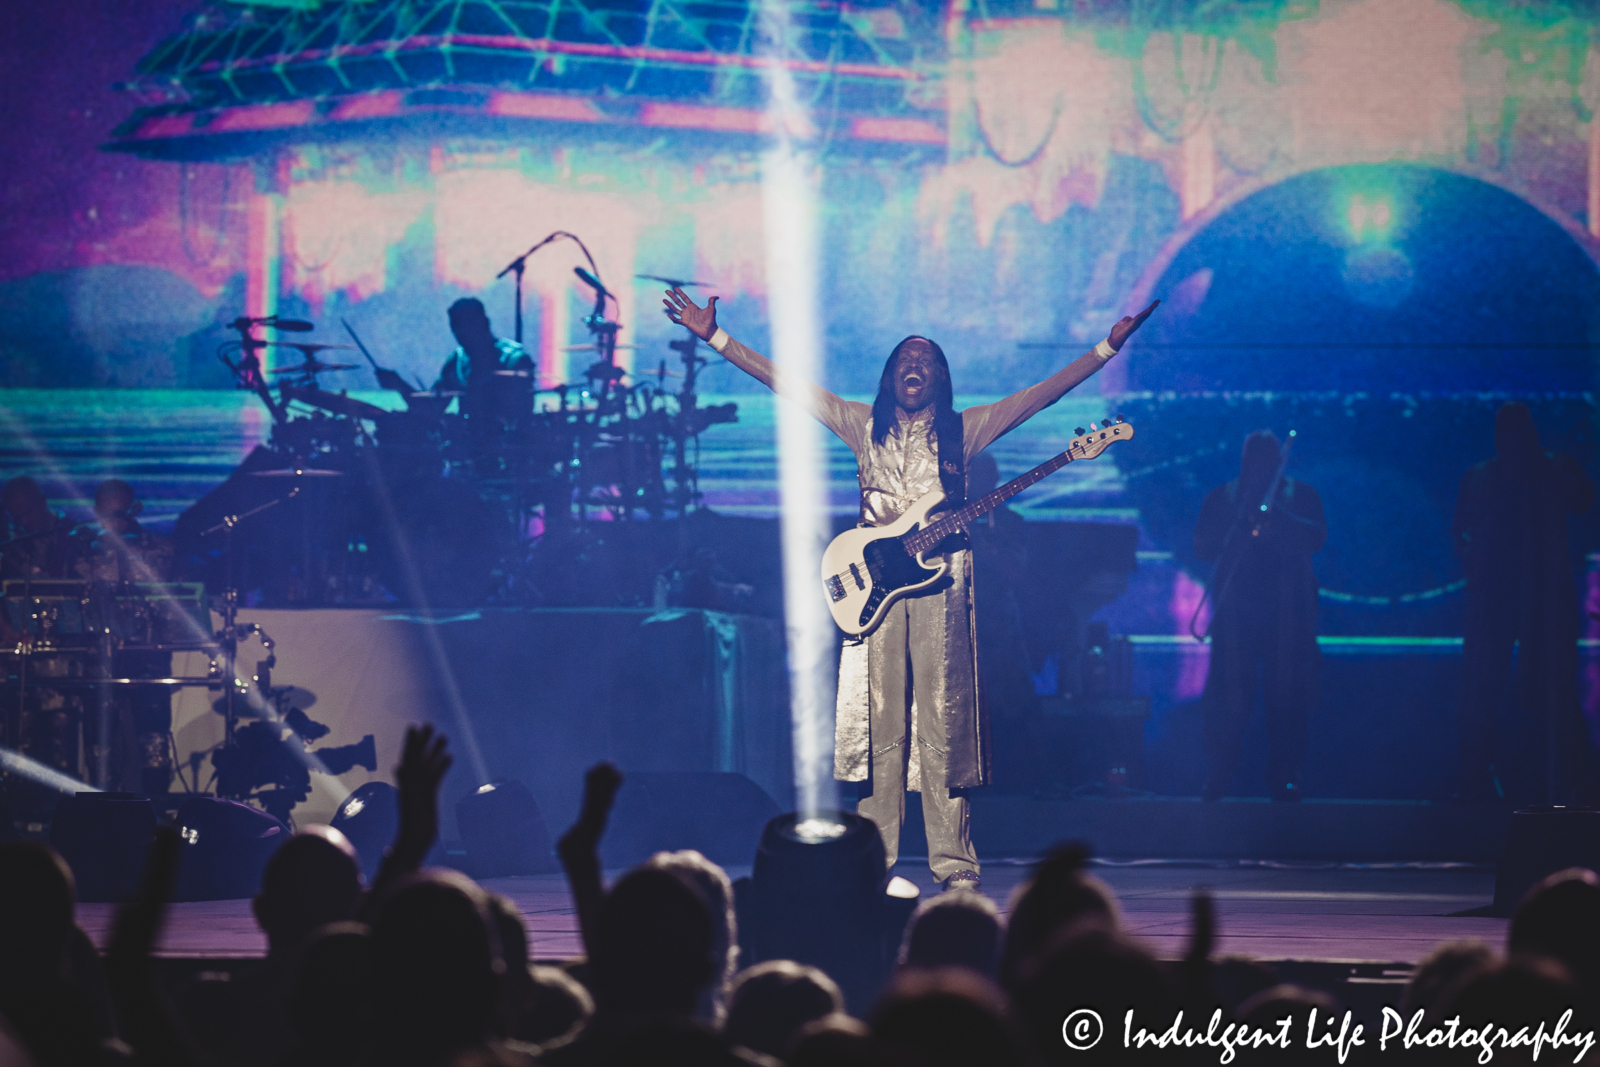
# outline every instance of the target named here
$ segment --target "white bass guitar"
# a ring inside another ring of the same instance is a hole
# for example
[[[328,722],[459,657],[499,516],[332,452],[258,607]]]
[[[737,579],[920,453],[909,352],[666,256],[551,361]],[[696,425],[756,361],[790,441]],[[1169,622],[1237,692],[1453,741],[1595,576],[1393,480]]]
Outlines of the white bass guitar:
[[[1072,461],[1095,458],[1113,443],[1132,438],[1134,430],[1120,416],[1085,433],[1081,428],[1065,451],[990,493],[930,522],[929,514],[944,501],[944,493],[936,489],[923,496],[889,526],[860,527],[840,533],[829,545],[822,556],[821,579],[833,619],[848,635],[861,636],[873,632],[892,603],[939,580],[949,570],[945,561],[926,562],[924,554],[986,513]]]

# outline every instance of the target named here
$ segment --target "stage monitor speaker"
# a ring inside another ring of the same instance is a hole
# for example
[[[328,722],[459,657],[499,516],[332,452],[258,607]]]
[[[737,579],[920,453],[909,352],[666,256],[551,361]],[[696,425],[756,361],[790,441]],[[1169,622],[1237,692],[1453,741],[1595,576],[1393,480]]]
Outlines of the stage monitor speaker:
[[[466,856],[464,866],[466,873],[475,878],[551,873],[559,869],[546,825],[536,801],[526,786],[518,780],[500,780],[481,786],[456,804],[456,818]]]
[[[399,823],[399,801],[397,789],[386,782],[374,781],[359,786],[340,805],[330,823],[348,838],[358,854],[365,877],[370,885],[375,877],[387,847],[394,841]]]
[[[717,772],[627,772],[600,847],[607,866],[627,866],[642,861],[657,851],[698,850],[715,863],[741,865],[752,863],[766,823],[781,813],[777,804],[758,784],[742,774]]]
[[[86,902],[110,902],[131,900],[138,888],[149,845],[158,821],[152,801],[131,793],[81,792],[61,800],[53,817],[49,836],[50,844],[61,854],[73,871],[78,900]]]
[[[1573,806],[1549,806],[1520,809],[1514,812],[1509,822],[1504,853],[1496,868],[1494,915],[1510,916],[1530,888],[1546,876],[1569,867],[1582,867],[1600,872],[1600,809]]]
[[[178,811],[175,823],[183,843],[181,862],[174,894],[176,902],[251,898],[259,889],[263,872],[269,857],[290,837],[287,827],[272,815],[246,804],[217,797],[196,796],[186,801]]]

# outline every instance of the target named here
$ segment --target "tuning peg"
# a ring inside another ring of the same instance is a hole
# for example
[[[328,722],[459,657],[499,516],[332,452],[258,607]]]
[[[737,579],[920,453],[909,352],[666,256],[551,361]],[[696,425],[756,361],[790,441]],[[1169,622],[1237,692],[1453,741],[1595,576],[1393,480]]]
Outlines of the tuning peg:
[[[1119,413],[1115,417],[1115,422],[1119,424],[1123,424],[1125,420],[1123,415]]]
[[[1075,427],[1074,432],[1075,436],[1083,436],[1087,431],[1081,426],[1077,426],[1079,427]]]

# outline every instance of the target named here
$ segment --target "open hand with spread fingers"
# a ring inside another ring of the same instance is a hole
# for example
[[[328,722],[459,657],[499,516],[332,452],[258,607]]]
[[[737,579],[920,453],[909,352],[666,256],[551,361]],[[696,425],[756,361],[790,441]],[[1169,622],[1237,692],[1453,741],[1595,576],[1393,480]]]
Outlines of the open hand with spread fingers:
[[[709,296],[707,305],[701,308],[681,288],[675,287],[667,291],[664,301],[665,313],[673,323],[686,327],[702,340],[709,341],[717,330],[716,313],[717,296]]]

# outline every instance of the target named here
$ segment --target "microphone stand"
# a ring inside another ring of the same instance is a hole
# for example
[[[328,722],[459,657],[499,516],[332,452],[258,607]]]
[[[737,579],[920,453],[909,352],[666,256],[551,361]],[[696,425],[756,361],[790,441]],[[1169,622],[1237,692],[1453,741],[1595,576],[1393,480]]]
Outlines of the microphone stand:
[[[591,268],[598,275],[593,259],[583,242],[571,232],[557,230],[553,232],[512,261],[496,275],[496,281],[509,273],[515,273],[515,340],[520,344],[523,338],[522,289],[526,260],[539,250],[561,238],[568,238],[578,244]]]
[[[496,275],[496,280],[503,278],[506,274],[514,272],[515,301],[514,338],[519,345],[523,339],[523,280],[526,261],[537,251],[556,240],[563,232],[557,231],[538,242],[523,254],[517,257]]]

